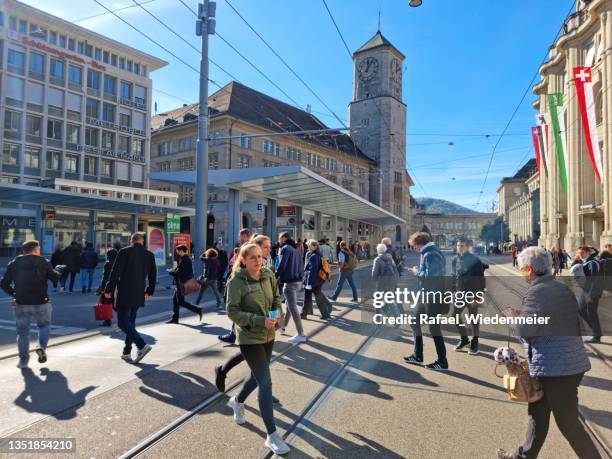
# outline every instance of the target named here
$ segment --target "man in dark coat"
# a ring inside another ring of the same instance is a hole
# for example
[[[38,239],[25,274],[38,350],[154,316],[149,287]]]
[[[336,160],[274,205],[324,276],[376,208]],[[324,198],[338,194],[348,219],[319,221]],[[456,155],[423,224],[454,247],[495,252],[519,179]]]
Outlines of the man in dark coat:
[[[171,324],[178,324],[180,306],[195,312],[202,320],[203,308],[195,306],[186,301],[185,297],[182,290],[181,284],[193,278],[194,278],[192,259],[188,254],[188,249],[186,245],[180,245],[176,247],[176,253],[179,260],[176,268],[168,273],[173,276],[176,288],[173,298],[173,317],[165,323]]]
[[[63,263],[66,267],[62,274],[61,280],[60,280],[62,287],[61,286],[62,291],[65,291],[66,283],[68,276],[70,276],[69,293],[73,292],[74,285],[76,277],[76,274],[80,272],[81,260],[81,247],[78,242],[74,241],[63,251]]]
[[[103,267],[103,276],[99,287],[97,290],[97,295],[103,295],[105,286],[109,279],[111,270],[118,253],[121,249],[121,245],[119,241],[115,241],[112,248],[106,252],[106,261]],[[100,326],[111,326],[111,320],[105,320]],[[114,300],[111,296],[111,301],[115,302]],[[115,292],[112,292],[113,297]]]
[[[87,242],[85,248],[80,257],[81,278],[82,294],[91,293],[92,290],[93,278],[95,270],[98,264],[98,255],[93,246],[93,243]]]
[[[151,297],[155,290],[157,274],[154,254],[144,248],[144,233],[134,233],[131,238],[131,245],[119,251],[114,263],[107,283],[104,289],[106,298],[111,298],[114,291],[117,290],[115,305],[117,311],[119,328],[126,334],[125,345],[123,352],[122,359],[128,362],[132,362],[131,352],[133,343],[137,346],[138,352],[134,363],[138,362],[153,348],[146,343],[135,328],[135,323],[138,309],[144,306],[145,300]]]

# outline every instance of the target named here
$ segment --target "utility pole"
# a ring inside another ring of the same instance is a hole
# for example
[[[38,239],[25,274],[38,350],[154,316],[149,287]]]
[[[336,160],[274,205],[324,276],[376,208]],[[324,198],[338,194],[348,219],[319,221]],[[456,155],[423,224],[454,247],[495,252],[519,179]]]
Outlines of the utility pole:
[[[196,200],[194,250],[195,273],[201,272],[199,255],[206,249],[207,239],[208,181],[208,108],[207,102],[209,69],[208,60],[208,36],[215,33],[216,22],[214,18],[216,11],[216,2],[205,0],[198,7],[198,19],[196,23],[196,35],[202,37],[201,50],[200,75],[199,102],[198,135],[196,154]]]

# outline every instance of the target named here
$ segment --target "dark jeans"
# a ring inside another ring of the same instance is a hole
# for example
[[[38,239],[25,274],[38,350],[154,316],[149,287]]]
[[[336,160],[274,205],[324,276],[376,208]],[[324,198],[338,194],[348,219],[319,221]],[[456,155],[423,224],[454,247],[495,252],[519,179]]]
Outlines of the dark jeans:
[[[240,392],[237,397],[238,403],[244,403],[247,398],[257,386],[259,391],[258,398],[260,411],[268,434],[274,433],[276,429],[273,414],[272,385],[270,367],[269,368],[274,342],[273,340],[264,344],[240,345],[240,350],[251,370],[251,375],[244,383]]]
[[[592,330],[594,337],[600,339],[602,335],[600,323],[598,315],[598,306],[600,298],[598,297],[588,301],[586,297],[582,296],[580,300],[579,311],[581,317],[582,317]]]
[[[199,305],[202,299],[207,288],[211,289],[215,297],[217,305],[217,308],[221,308],[222,300],[220,292],[218,288],[218,280],[208,280],[206,284],[201,286],[198,295],[196,302],[196,305]]]
[[[458,315],[458,320],[457,329],[462,339],[467,340],[468,336],[467,332],[468,328],[463,317],[465,313],[466,314],[476,316],[478,313],[478,308],[475,306],[469,306],[467,305],[462,308],[454,307],[453,316]],[[471,325],[472,329],[472,338],[479,338],[479,323],[474,323]],[[458,324],[464,324],[462,326]]]
[[[66,281],[70,275],[69,290],[71,293],[73,290],[77,272],[71,272],[63,271],[61,275],[60,282],[63,289],[67,288],[66,287]]]
[[[514,458],[527,459],[536,458],[547,436],[551,412],[553,413],[557,426],[579,458],[584,459],[597,459],[602,458],[594,444],[579,420],[578,403],[578,388],[584,373],[574,375],[554,377],[540,377],[544,392],[544,397],[536,402],[528,404],[528,427],[525,442],[514,454]]]
[[[414,350],[413,354],[418,358],[423,359],[423,340],[420,322],[419,321],[419,314],[424,314],[426,310],[425,305],[421,304],[413,310],[417,319],[415,323],[410,325],[414,336]],[[445,345],[440,325],[438,324],[429,324],[429,330],[435,345],[437,356],[437,360],[443,362],[447,362]]]
[[[179,320],[179,310],[181,306],[191,311],[199,314],[201,308],[195,306],[191,304],[186,301],[184,296],[181,292],[179,288],[175,288],[175,293],[173,297],[173,313],[172,320]]]
[[[322,318],[328,318],[330,315],[332,310],[332,306],[330,302],[322,292],[323,285],[322,284],[310,289],[305,289],[303,310],[302,314],[313,314],[312,296],[314,295],[316,302],[318,308],[320,312]]]
[[[225,362],[221,367],[221,371],[225,376],[235,367],[241,363],[245,360],[243,355],[241,351],[239,351],[228,359]]]
[[[135,327],[135,322],[137,314],[138,308],[122,309],[117,310],[118,326],[126,335],[123,355],[131,353],[133,343],[139,350],[143,348],[146,343],[137,331]]]

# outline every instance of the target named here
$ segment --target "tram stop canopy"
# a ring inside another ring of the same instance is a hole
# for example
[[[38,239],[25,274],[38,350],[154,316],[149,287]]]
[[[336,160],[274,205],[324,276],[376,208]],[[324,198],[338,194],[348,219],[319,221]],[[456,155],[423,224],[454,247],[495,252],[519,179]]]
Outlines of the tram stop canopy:
[[[302,166],[282,166],[267,168],[221,169],[209,170],[209,186],[222,187],[256,195],[276,201],[281,201],[317,212],[380,226],[406,224],[405,220],[353,193]],[[150,173],[149,179],[168,183],[196,185],[196,171]]]

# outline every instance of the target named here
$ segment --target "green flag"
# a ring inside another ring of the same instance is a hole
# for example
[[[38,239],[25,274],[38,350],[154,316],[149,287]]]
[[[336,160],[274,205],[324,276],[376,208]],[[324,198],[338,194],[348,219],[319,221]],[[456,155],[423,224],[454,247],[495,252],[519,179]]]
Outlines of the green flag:
[[[555,93],[547,95],[548,106],[554,138],[556,155],[559,168],[559,174],[562,190],[567,193],[567,167],[569,163],[567,156],[568,153],[566,144],[565,121],[565,111],[563,107],[563,93]]]

